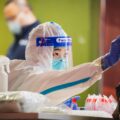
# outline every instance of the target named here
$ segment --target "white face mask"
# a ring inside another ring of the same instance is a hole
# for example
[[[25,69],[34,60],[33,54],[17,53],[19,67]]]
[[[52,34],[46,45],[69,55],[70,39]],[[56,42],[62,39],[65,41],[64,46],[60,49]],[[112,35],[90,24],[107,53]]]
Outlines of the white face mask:
[[[22,29],[21,30],[21,25],[17,22],[13,21],[9,21],[11,22],[8,22],[8,26],[11,32],[15,34],[20,34]]]

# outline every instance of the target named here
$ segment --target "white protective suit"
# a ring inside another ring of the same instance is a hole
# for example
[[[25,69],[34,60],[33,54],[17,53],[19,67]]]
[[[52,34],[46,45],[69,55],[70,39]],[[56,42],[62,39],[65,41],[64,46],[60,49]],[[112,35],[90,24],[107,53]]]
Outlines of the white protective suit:
[[[8,91],[8,78],[9,66],[9,62],[10,62],[8,58],[4,56],[0,56],[0,92],[4,92]]]
[[[61,32],[65,33],[62,29],[58,24],[54,23],[47,22],[47,23],[42,24],[33,29],[29,36],[29,40],[26,49],[26,60],[13,60],[10,62],[10,66],[9,81],[9,90],[12,91],[27,91],[38,92],[43,94],[49,97],[53,101],[55,105],[59,104],[71,97],[80,93],[81,93],[87,89],[91,86],[98,80],[100,79],[102,71],[101,66],[101,59],[99,59],[93,62],[87,63],[65,70],[58,71],[52,70],[51,65],[51,63],[53,59],[53,46],[50,46],[36,47],[36,37],[42,37],[61,36]],[[60,29],[57,28],[59,27]]]

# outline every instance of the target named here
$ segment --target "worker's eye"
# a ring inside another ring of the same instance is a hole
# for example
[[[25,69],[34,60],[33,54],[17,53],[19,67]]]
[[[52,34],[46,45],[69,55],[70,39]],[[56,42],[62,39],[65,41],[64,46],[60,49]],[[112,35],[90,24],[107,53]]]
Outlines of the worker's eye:
[[[60,54],[56,53],[54,54],[57,56]]]
[[[54,55],[52,56],[58,56],[60,54],[56,52],[52,54]]]

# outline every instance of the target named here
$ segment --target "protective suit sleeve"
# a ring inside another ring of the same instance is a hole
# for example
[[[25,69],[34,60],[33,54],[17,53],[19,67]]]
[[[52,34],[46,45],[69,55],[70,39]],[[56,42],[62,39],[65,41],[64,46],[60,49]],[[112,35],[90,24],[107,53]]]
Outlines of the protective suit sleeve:
[[[45,95],[47,96],[54,101],[55,104],[58,104],[63,102],[69,98],[75,95],[79,94],[83,92],[89,88],[96,82],[101,79],[102,72],[101,65],[102,64],[98,64],[99,62],[97,61],[101,61],[101,59],[97,59],[99,60],[93,62],[84,64],[77,66],[70,70],[63,72],[62,72],[58,76],[56,72],[56,77],[51,80],[48,80],[46,86],[43,87],[45,88],[41,90],[40,93]]]
[[[103,71],[104,70],[105,70],[117,63],[119,59],[120,55],[120,36],[118,37],[114,40],[113,41],[111,44],[111,46],[110,50],[106,55],[102,57],[101,62]]]
[[[100,61],[100,59],[98,59],[96,63],[96,61],[76,66],[71,69],[63,71],[50,71],[42,73],[36,74],[36,71],[30,69],[20,70],[16,70],[16,69],[20,62],[20,65],[22,61],[19,62],[14,60],[15,61],[10,61],[12,62],[10,66],[11,73],[9,75],[9,90],[12,91],[24,91],[22,90],[28,91],[37,92],[47,96],[52,100],[55,105],[61,104],[62,103],[66,100],[76,95],[81,93],[87,89],[100,79],[102,71],[101,66],[99,66],[98,61]],[[21,75],[22,73],[22,77]]]

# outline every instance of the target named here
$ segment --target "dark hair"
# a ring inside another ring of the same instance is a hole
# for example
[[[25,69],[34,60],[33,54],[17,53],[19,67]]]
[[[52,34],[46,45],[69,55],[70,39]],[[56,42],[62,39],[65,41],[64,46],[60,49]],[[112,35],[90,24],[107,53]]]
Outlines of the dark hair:
[[[17,4],[16,0],[6,0],[5,4],[3,5],[6,6],[13,2]],[[31,11],[32,9],[32,8],[30,4],[28,3],[26,3],[25,6],[27,6]]]

